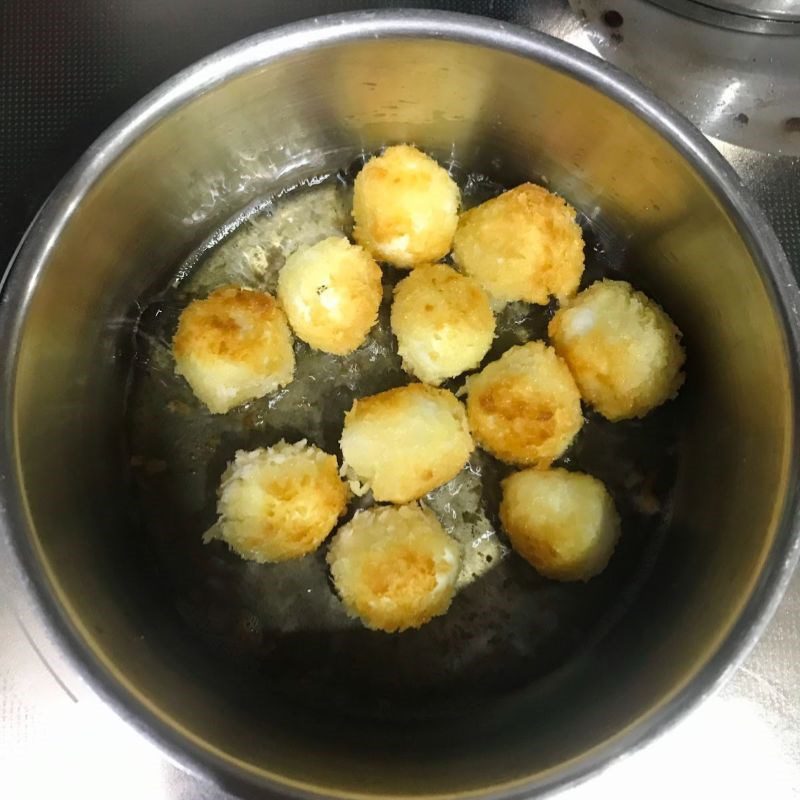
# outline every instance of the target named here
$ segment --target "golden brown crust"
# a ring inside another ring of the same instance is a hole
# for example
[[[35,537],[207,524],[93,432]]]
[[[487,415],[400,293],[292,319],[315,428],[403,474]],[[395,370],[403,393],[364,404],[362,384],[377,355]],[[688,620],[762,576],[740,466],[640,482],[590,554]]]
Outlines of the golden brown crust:
[[[584,269],[583,239],[581,229],[575,220],[575,210],[560,197],[537,185],[525,183],[462,214],[453,242],[454,258],[465,273],[474,277],[493,298],[503,302],[520,300],[545,305],[552,295],[563,301],[577,291]]]
[[[357,513],[351,522],[341,528],[333,540],[327,557],[333,579],[342,600],[350,613],[360,618],[367,627],[389,633],[419,627],[447,610],[453,597],[460,564],[460,553],[457,543],[448,536],[432,513],[416,505],[396,507],[379,507]]]
[[[378,259],[406,268],[440,259],[449,252],[457,223],[460,194],[458,187],[445,170],[427,155],[409,145],[397,145],[386,149],[382,155],[369,160],[356,177],[353,196],[354,238]]]
[[[214,291],[205,300],[195,300],[184,309],[173,341],[173,347],[176,357],[196,356],[221,357],[258,366],[260,362],[257,346],[261,343],[261,330],[249,323],[256,322],[264,326],[270,326],[277,319],[283,319],[283,313],[275,300],[270,294],[232,286],[225,286]]]
[[[619,536],[619,519],[612,499],[600,481],[586,474],[569,472],[563,469],[543,470],[528,469],[514,474],[502,481],[503,496],[500,507],[500,518],[514,550],[544,576],[561,581],[588,580],[606,568]]]
[[[480,445],[501,460],[514,464],[547,467],[566,450],[583,424],[579,391],[566,365],[551,348],[538,341],[511,348],[498,360],[487,365],[482,372],[468,379],[467,413],[473,435]]]
[[[339,476],[336,458],[303,441],[291,445],[282,441],[271,448],[237,452],[235,458],[224,474],[220,488],[218,534],[232,549],[245,559],[273,563],[301,557],[316,549],[328,535],[346,509],[349,491]]]
[[[361,345],[377,319],[378,311],[382,297],[381,270],[372,257],[360,246],[351,244],[346,237],[330,237],[294,253],[287,260],[279,275],[278,296],[296,335],[314,348],[337,355],[347,354]]]
[[[461,470],[471,454],[473,446],[463,405],[450,392],[421,384],[411,384],[357,400],[346,416],[340,444],[347,469],[371,489],[376,500],[397,503],[406,503],[449,481]]]
[[[680,343],[680,332],[666,313],[652,300],[623,281],[603,280],[593,284],[555,314],[548,327],[548,332],[558,353],[566,360],[585,400],[611,421],[643,416],[654,408],[675,396],[683,382],[682,366],[686,357]]]
[[[494,337],[495,321],[488,297],[476,281],[442,264],[419,266],[395,288],[391,317],[392,329],[398,341],[398,351],[403,359],[404,368],[426,383],[437,385],[446,379],[478,366],[490,347]]]
[[[207,298],[193,301],[182,311],[172,345],[177,374],[184,376],[194,392],[212,412],[221,413],[249,400],[262,396],[291,381],[294,371],[294,356],[289,328],[283,312],[270,294],[226,285],[214,291]]]

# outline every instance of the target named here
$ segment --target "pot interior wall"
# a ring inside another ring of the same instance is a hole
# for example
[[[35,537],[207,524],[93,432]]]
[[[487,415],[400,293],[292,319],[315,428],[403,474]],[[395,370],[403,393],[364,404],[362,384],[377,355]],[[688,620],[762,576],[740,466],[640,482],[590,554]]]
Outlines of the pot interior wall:
[[[167,726],[255,775],[316,786],[330,792],[432,793],[487,789],[532,775],[544,783],[567,764],[651,714],[702,668],[748,598],[773,539],[785,487],[792,414],[785,341],[769,288],[726,207],[676,148],[627,109],[551,66],[463,42],[407,39],[339,43],[273,60],[207,90],[151,127],[91,184],[55,242],[28,302],[17,362],[15,408],[18,463],[33,540],[68,621],[94,659]],[[162,284],[198,241],[257,196],[345,166],[361,153],[395,141],[413,141],[442,158],[508,183],[544,177],[614,242],[626,274],[660,300],[682,328],[689,357],[687,386],[678,402],[682,421],[677,495],[666,540],[645,586],[610,631],[557,673],[489,701],[399,724],[350,718],[332,710],[287,709],[262,681],[217,662],[182,624],[139,526],[125,467],[122,412],[136,299]]]

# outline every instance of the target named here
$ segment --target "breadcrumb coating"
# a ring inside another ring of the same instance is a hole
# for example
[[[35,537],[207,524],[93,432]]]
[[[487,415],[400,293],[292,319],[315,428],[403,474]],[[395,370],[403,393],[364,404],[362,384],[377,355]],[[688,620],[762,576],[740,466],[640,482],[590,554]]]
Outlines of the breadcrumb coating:
[[[450,251],[458,219],[461,192],[446,170],[433,159],[412,146],[398,145],[387,148],[381,155],[369,160],[355,179],[353,200],[354,236],[357,242],[370,251],[375,258],[403,268],[412,268],[420,264],[438,261]]]
[[[593,284],[556,313],[548,326],[548,333],[557,351],[567,362],[585,400],[608,419],[613,421],[642,416],[676,395],[684,380],[682,369],[685,360],[680,331],[659,305],[625,281],[603,280]]]
[[[403,360],[404,368],[423,382],[435,385],[478,366],[490,347],[494,337],[495,321],[488,297],[477,282],[442,264],[419,266],[395,288],[390,324],[398,342],[398,351]]]
[[[553,295],[562,302],[577,291],[584,269],[584,246],[581,228],[575,221],[576,211],[562,198],[537,185],[525,183],[462,214],[454,237],[453,252],[456,262],[465,273],[475,278],[494,299],[501,302],[522,301],[546,305]]]
[[[543,576],[563,581],[589,580],[605,568],[613,552],[620,534],[619,518],[612,499],[602,482],[591,476],[562,469],[543,470],[529,469],[514,474],[503,481],[500,517],[514,550],[526,560]]]
[[[344,427],[340,443],[346,470],[372,491],[375,501],[402,504],[418,498],[450,480],[464,467],[474,447],[463,406],[451,392],[421,384],[411,384],[357,400],[345,416]]]
[[[419,627],[447,611],[453,597],[460,566],[460,549],[458,543],[448,535],[432,513],[415,504],[397,507],[378,507],[357,513],[352,520],[341,528],[332,541],[327,557],[334,583],[343,602],[351,615],[360,618],[366,627],[391,633]]]
[[[278,562],[301,557],[315,550],[332,531],[338,519],[345,512],[349,496],[348,488],[340,477],[336,457],[302,441],[292,444],[282,441],[269,448],[237,452],[222,477],[218,499],[218,523],[207,538],[220,538],[241,557],[261,563]]]
[[[499,459],[512,464],[545,468],[565,452],[582,426],[583,420],[579,391],[567,366],[551,347],[538,340],[509,349],[499,360],[490,363],[481,372],[467,379],[467,412],[472,433],[479,444]]]
[[[371,256],[360,246],[351,244],[346,237],[329,237],[309,247],[301,249],[289,256],[279,275],[278,296],[292,328],[298,337],[316,349],[338,355],[350,353],[363,343],[369,331],[376,322],[382,295],[381,270]]]
[[[291,334],[284,314],[271,294],[233,286],[226,286],[215,290],[207,298],[192,301],[181,313],[172,345],[177,374],[185,378],[196,396],[214,413],[223,413],[250,400],[262,397],[293,380],[295,363]]]

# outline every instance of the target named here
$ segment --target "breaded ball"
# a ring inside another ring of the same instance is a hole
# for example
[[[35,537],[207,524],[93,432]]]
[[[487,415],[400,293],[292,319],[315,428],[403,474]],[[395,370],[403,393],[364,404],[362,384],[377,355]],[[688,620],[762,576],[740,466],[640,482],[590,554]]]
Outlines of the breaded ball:
[[[339,476],[337,459],[303,440],[292,445],[282,441],[270,448],[237,452],[222,477],[217,506],[219,520],[212,536],[223,540],[241,557],[261,563],[278,562],[301,557],[315,550],[331,532],[339,518],[345,511],[349,495],[348,489]]]
[[[327,557],[335,587],[350,614],[358,617],[369,628],[391,633],[419,627],[434,617],[445,613],[452,600],[460,567],[460,549],[458,543],[446,533],[434,515],[415,504],[398,507],[378,507],[360,512],[334,536]]]
[[[668,315],[652,300],[624,281],[604,280],[593,284],[555,314],[549,325],[548,332],[556,349],[569,365],[584,399],[608,419],[613,421],[642,416],[676,395],[685,378],[682,372],[685,356],[680,342],[681,334]]]
[[[475,281],[442,264],[419,266],[395,288],[391,316],[391,325],[398,342],[398,351],[403,360],[404,368],[425,383],[436,385],[467,370],[477,367],[489,349],[494,338],[495,322],[488,296]]]
[[[475,278],[492,297],[500,302],[523,301],[546,305],[552,295],[562,301],[577,292],[584,268],[583,238],[581,229],[575,220],[575,210],[560,197],[537,185],[525,183],[462,214],[456,232],[453,245],[454,258],[463,271]]]
[[[348,473],[353,475],[367,488],[371,488],[375,500],[402,504],[418,498],[450,480],[464,467],[474,447],[463,406],[451,392],[421,384],[412,384],[356,400],[346,415],[340,445]]]
[[[446,170],[430,157],[408,144],[386,148],[383,154],[368,161],[355,179],[353,200],[354,238],[378,259],[405,268],[439,260],[450,251],[458,219],[461,192]]]
[[[292,328],[298,337],[316,349],[341,356],[351,352],[361,344],[376,321],[382,296],[381,270],[369,254],[361,247],[350,243],[346,237],[330,237],[294,253],[288,258],[279,275],[278,296]]]
[[[563,581],[588,580],[606,568],[620,534],[619,518],[612,499],[602,482],[591,476],[561,469],[543,470],[528,469],[512,475],[503,481],[500,517],[514,550],[526,560],[543,576]]]
[[[469,378],[466,387],[468,393],[467,412],[471,429],[477,442],[496,457],[511,464],[546,467],[566,450],[583,424],[579,391],[567,366],[551,347],[538,340],[509,349],[499,360],[489,364],[478,374]]]
[[[223,413],[250,400],[262,397],[292,381],[294,374],[295,361],[290,330],[283,312],[270,294],[227,285],[214,291],[205,299],[192,301],[181,313],[172,345],[177,374],[185,378],[196,396],[214,413]]]

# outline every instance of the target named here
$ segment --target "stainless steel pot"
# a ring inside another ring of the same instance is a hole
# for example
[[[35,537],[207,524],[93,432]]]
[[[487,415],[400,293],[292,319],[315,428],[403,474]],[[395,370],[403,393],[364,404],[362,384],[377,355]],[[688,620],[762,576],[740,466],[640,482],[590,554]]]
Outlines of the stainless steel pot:
[[[798,292],[776,240],[730,168],[696,130],[627,77],[584,53],[548,38],[473,17],[417,12],[358,14],[310,21],[249,39],[190,68],[143,100],[92,147],[44,205],[16,254],[2,291],[1,503],[3,534],[40,616],[61,649],[97,691],[182,763],[237,792],[309,796],[528,796],[578,780],[657,733],[713,689],[753,643],[780,597],[798,553],[797,508]],[[329,711],[286,713],[264,687],[240,686],[211,667],[140,570],[136,525],[119,459],[127,358],[120,334],[137,299],[211,230],[259,195],[344,165],[362,152],[396,140],[412,140],[473,170],[517,179],[542,175],[614,239],[683,328],[690,357],[677,493],[670,531],[651,574],[625,616],[584,654],[550,678],[482,703],[419,721],[355,720]],[[243,688],[267,696],[251,706]]]

